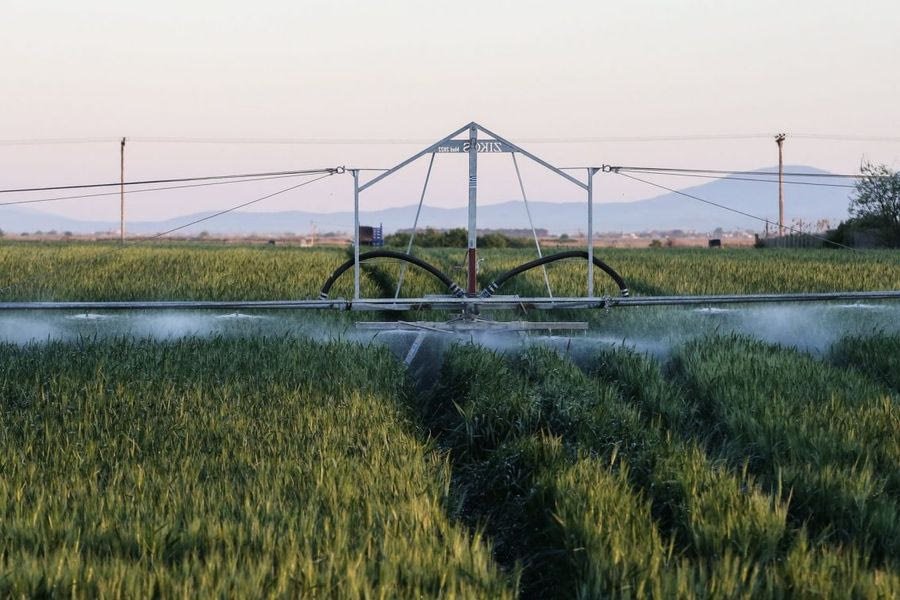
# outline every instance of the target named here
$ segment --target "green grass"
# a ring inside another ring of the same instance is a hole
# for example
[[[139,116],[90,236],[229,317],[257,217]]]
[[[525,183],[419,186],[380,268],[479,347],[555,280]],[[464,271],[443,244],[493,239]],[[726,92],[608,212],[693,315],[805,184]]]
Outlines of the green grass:
[[[579,348],[579,367],[569,357],[538,347],[502,354],[471,345],[453,347],[415,383],[384,347],[266,336],[279,328],[260,322],[231,337],[169,341],[90,339],[0,348],[0,596],[167,596],[410,598],[554,597],[567,598],[893,598],[900,595],[900,337],[881,332],[841,339],[821,358],[744,337],[709,335],[678,343],[665,365],[628,349]],[[315,297],[330,271],[347,258],[346,249],[178,245],[132,246],[4,242],[0,247],[2,300],[273,299]],[[896,253],[812,250],[597,250],[640,293],[736,293],[900,288]],[[670,341],[699,336],[697,319],[688,312],[615,311],[592,318],[611,336],[639,330]],[[363,294],[389,296],[402,266],[381,260],[363,269]],[[528,250],[484,251],[480,284],[532,257]],[[584,263],[574,262],[547,269],[557,294],[584,294]],[[436,249],[417,251],[462,283],[463,250]],[[444,292],[428,274],[407,269],[403,296]],[[511,283],[499,293],[544,294],[538,269]],[[855,331],[873,331],[871,314],[858,311],[826,318],[854,318]],[[349,272],[331,296],[351,295]],[[728,316],[703,321],[712,333]],[[602,274],[598,293],[616,293]]]
[[[586,372],[556,353],[536,347],[509,357],[474,346],[456,346],[447,353],[433,392],[413,395],[400,365],[380,348],[271,338],[83,342],[0,348],[0,448],[4,470],[0,485],[0,595],[174,595],[392,597],[633,597],[728,598],[827,597],[892,598],[900,589],[895,539],[897,400],[868,378],[797,353],[738,338],[714,338],[685,345],[667,374],[657,363],[630,350],[600,352]],[[826,391],[831,401],[826,412],[815,400]],[[783,363],[802,385],[776,370]],[[790,415],[778,398],[791,394]]]
[[[900,335],[896,334],[874,333],[866,336],[853,336],[842,339],[832,347],[831,358],[835,364],[852,368],[883,384],[900,394]]]
[[[900,409],[897,398],[870,380],[846,369],[835,368],[801,353],[741,337],[714,337],[688,343],[678,353],[672,366],[675,379],[685,387],[686,400],[677,416],[669,412],[683,430],[694,430],[734,465],[746,464],[772,489],[778,488],[791,497],[791,513],[795,519],[837,540],[854,541],[883,560],[900,562]]]
[[[272,339],[136,342],[61,344],[24,348],[2,347],[0,426],[0,596],[149,596],[433,597],[511,597],[516,581],[499,573],[481,536],[451,523],[444,509],[450,479],[446,461],[423,442],[401,409],[406,389],[400,367],[384,350]]]
[[[0,277],[3,300],[131,300],[188,299],[229,300],[315,298],[326,278],[346,257],[345,249],[175,244],[133,245],[120,249],[115,244],[6,242],[0,243]],[[619,272],[636,294],[685,294],[900,289],[900,275],[895,251],[780,250],[728,249],[715,252],[703,249],[657,249],[631,250],[599,248],[596,254]],[[586,293],[586,266],[584,261],[562,261],[547,268],[555,295],[581,295]],[[481,251],[480,285],[486,286],[501,272],[535,257],[532,251],[495,249]],[[414,253],[437,265],[459,284],[465,284],[464,249],[414,249]],[[406,270],[403,294],[411,296],[446,292],[435,278],[412,266]],[[540,268],[516,277],[499,293],[546,294]],[[394,285],[379,285],[379,280],[366,273],[362,282],[364,296],[375,297],[392,294]],[[380,272],[394,284],[404,266],[386,259],[377,261]],[[332,292],[332,297],[349,297],[352,292],[352,274],[347,272]],[[604,273],[596,273],[597,294],[618,294],[617,289]]]
[[[530,597],[777,597],[787,592],[801,596],[823,594],[828,597],[891,597],[900,582],[894,569],[885,570],[870,555],[868,532],[858,531],[838,542],[820,530],[812,540],[803,522],[790,518],[791,496],[759,484],[748,468],[707,453],[703,444],[676,435],[648,402],[633,403],[625,375],[601,367],[600,377],[594,381],[569,361],[547,350],[533,349],[513,359],[467,345],[449,352],[434,393],[418,410],[452,458],[460,514],[472,524],[483,524],[495,541],[501,563],[522,565],[523,594]]]
[[[597,248],[595,254],[621,274],[632,291],[640,295],[673,294],[714,294],[780,292],[812,292],[846,290],[900,289],[900,272],[895,251],[858,252],[821,250],[784,250],[726,249],[720,252],[706,249],[642,249],[638,250]],[[582,295],[586,293],[586,263],[578,260],[555,263],[548,268],[548,276],[556,295]],[[493,250],[483,252],[486,259],[480,281],[486,283],[502,271],[534,257],[526,250]],[[544,286],[540,269],[535,269],[514,280],[499,293],[516,293],[519,287],[539,293]],[[605,274],[598,271],[595,275],[599,293],[618,294],[617,289]]]
[[[171,244],[119,247],[111,243],[98,244],[18,243],[0,244],[0,272],[3,283],[1,296],[6,300],[169,300],[186,299],[221,300],[291,299],[318,297],[319,290],[333,270],[347,259],[340,249],[308,249],[260,246],[226,246]],[[340,280],[332,291],[332,297],[352,296],[352,274]],[[379,288],[367,279],[363,283],[363,294],[379,295]]]

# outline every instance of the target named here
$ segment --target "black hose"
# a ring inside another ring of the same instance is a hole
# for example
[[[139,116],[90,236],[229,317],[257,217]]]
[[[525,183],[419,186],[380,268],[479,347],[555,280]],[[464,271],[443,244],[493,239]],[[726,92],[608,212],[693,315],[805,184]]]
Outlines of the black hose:
[[[359,254],[360,263],[369,259],[380,258],[391,258],[408,262],[425,270],[440,280],[450,291],[456,297],[463,297],[466,293],[446,275],[432,265],[421,259],[405,253],[391,250],[376,250]],[[337,279],[346,271],[354,265],[355,259],[351,258],[337,268],[321,288],[320,299],[327,299],[331,288]]]
[[[480,297],[489,298],[509,279],[525,271],[559,260],[570,258],[579,258],[588,259],[588,251],[566,251],[545,256],[520,265],[502,274],[497,278],[481,292]],[[611,277],[618,286],[623,297],[629,297],[629,291],[622,277],[613,269],[594,255],[592,263]]]

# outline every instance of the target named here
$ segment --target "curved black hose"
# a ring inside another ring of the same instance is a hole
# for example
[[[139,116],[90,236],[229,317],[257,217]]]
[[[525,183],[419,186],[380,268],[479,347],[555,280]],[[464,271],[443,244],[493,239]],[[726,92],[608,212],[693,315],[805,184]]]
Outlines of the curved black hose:
[[[440,280],[450,291],[456,297],[463,297],[466,293],[446,275],[432,265],[421,259],[405,253],[391,250],[376,250],[359,254],[360,263],[366,260],[376,258],[391,258],[408,262],[425,270]],[[327,299],[331,288],[337,279],[346,271],[354,265],[355,259],[351,258],[337,268],[322,287],[319,298]]]
[[[483,298],[489,298],[509,279],[521,273],[542,265],[569,258],[579,258],[588,259],[588,251],[566,251],[545,256],[520,265],[502,274],[483,290],[480,295]],[[619,288],[623,297],[629,297],[629,291],[622,277],[613,269],[594,255],[593,263],[613,279]]]

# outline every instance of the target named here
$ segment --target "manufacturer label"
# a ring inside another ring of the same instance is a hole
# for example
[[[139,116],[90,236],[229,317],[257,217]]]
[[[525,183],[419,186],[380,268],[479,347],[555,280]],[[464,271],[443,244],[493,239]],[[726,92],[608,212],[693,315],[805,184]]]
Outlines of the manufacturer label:
[[[495,140],[480,140],[475,143],[477,153],[508,153],[514,151],[508,144]],[[435,148],[435,152],[440,153],[468,153],[470,149],[471,143],[469,140],[451,140]]]

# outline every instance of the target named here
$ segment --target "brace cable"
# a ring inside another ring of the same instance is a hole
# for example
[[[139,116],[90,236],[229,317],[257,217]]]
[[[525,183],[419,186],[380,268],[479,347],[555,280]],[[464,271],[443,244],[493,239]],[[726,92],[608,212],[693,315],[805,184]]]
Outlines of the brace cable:
[[[515,153],[511,153],[513,163],[520,188],[526,212],[532,232],[539,260],[543,257],[540,245],[533,222],[523,182],[516,158]],[[541,266],[543,274],[544,281],[550,298],[553,298],[552,290],[550,284],[546,267],[543,263]]]
[[[765,171],[731,170],[711,169],[672,168],[664,167],[622,166],[608,166],[606,170],[652,173],[668,172],[673,173],[689,173],[735,175],[766,176],[779,176],[779,172]],[[828,178],[851,179],[870,179],[886,178],[890,176],[880,175],[852,174],[818,173],[785,172],[780,175],[805,178]]]
[[[406,253],[411,256],[413,244],[421,211],[429,182],[436,153],[432,153],[430,159],[419,202],[414,220],[413,226],[408,243]],[[399,275],[394,298],[398,299],[403,284],[408,263],[403,262]]]
[[[273,197],[305,186],[336,174],[330,171],[320,176],[254,199],[228,208],[159,233],[123,245],[119,245],[107,252],[96,255],[91,261],[94,264],[127,248],[152,241],[174,232],[196,224],[237,210]],[[1,294],[27,283],[32,283],[46,279],[53,275],[53,271],[39,276],[25,278],[1,288],[0,293]]]
[[[750,218],[775,226],[779,225],[773,222],[768,219],[736,209],[681,191],[650,181],[643,179],[624,173],[612,171],[620,175],[685,197]],[[809,236],[832,245],[850,250],[857,250],[857,249],[828,239],[824,237],[805,232],[789,225],[784,225],[784,228],[794,233]]]
[[[672,176],[688,177],[719,180],[728,180],[758,182],[776,184],[780,182],[776,179],[765,179],[746,177],[707,174],[674,172],[657,171],[653,171],[646,174],[654,174]],[[789,181],[785,180],[784,184],[824,187],[854,189],[857,187],[851,184],[841,184],[801,181]],[[628,172],[644,173],[644,171],[630,171]]]

